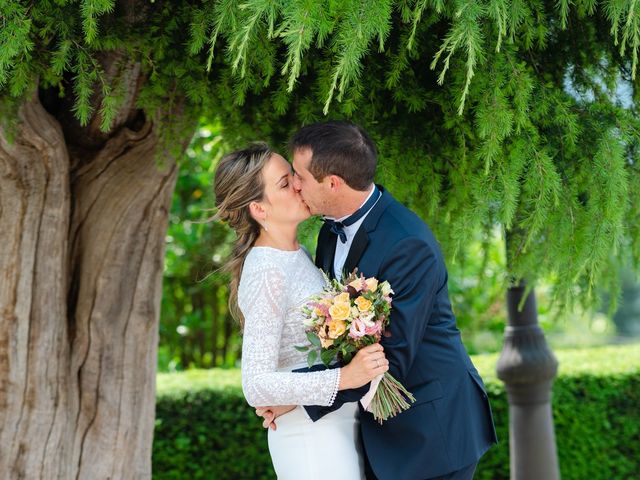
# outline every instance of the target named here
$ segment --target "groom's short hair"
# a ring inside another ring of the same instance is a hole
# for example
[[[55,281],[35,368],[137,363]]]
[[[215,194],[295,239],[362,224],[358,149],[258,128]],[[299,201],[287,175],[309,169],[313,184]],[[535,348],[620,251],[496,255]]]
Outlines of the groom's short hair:
[[[372,140],[362,128],[352,123],[343,121],[333,121],[329,122],[318,123],[305,126],[292,137],[289,146],[291,152],[309,148],[312,152],[312,157],[308,169],[318,182],[329,175],[336,175],[344,179],[348,186],[356,190],[364,191],[373,183],[377,161],[377,154],[375,146]]]

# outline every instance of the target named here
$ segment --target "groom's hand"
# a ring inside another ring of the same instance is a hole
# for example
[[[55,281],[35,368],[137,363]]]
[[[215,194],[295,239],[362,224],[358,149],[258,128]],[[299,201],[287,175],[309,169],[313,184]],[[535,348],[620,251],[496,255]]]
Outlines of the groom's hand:
[[[293,404],[288,406],[277,406],[257,407],[255,410],[257,415],[263,417],[263,428],[270,428],[275,431],[277,427],[275,420],[278,417],[293,410],[295,407]]]

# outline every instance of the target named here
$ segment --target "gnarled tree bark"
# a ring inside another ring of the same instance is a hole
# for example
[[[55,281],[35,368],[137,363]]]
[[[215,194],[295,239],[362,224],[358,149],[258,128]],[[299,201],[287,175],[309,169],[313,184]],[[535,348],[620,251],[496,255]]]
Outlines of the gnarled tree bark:
[[[120,115],[108,138],[100,138],[90,147],[73,142],[80,137],[78,130],[60,123],[61,114],[50,115],[36,96],[20,108],[16,139],[11,143],[0,130],[0,388],[0,470],[2,478],[51,479],[107,479],[150,478],[155,402],[155,374],[164,244],[169,208],[176,177],[176,163],[167,158],[159,164],[156,153],[158,141],[151,123],[132,114]],[[123,108],[132,113],[133,100]],[[90,135],[91,123],[84,133]]]

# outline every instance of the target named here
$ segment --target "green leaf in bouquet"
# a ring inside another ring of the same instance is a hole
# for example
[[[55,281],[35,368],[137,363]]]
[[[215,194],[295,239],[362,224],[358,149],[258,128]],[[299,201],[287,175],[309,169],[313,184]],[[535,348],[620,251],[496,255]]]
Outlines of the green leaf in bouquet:
[[[305,352],[309,350],[310,346],[294,346],[294,348],[300,352]]]
[[[353,357],[353,353],[357,351],[357,348],[352,344],[347,342],[343,342],[340,347],[341,359],[345,364],[349,363]]]
[[[344,354],[352,353],[356,352],[357,348],[353,344],[349,343],[345,343],[342,345],[343,353]]]
[[[313,366],[317,358],[317,351],[315,350],[310,350],[307,357],[307,362],[309,367]]]
[[[307,332],[307,337],[310,342],[313,346],[320,347],[321,347],[321,343],[319,337],[313,332]]]
[[[328,350],[323,350],[321,353],[321,360],[327,367],[330,363],[335,357],[337,353],[337,349],[326,349]]]
[[[364,335],[360,340],[362,344],[366,346],[373,345],[373,344],[378,343],[378,339],[375,336],[371,335]]]

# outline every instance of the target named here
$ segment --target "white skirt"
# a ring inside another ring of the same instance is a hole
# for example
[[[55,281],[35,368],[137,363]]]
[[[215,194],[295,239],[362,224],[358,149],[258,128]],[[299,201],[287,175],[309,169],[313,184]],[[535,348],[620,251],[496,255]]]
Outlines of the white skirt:
[[[336,480],[360,480],[365,478],[362,454],[358,439],[359,413],[357,403],[346,403],[342,407],[314,422],[308,417],[303,407],[298,406],[290,412],[276,419],[277,431],[268,430],[268,444],[275,471],[279,480],[325,480],[329,478]]]

